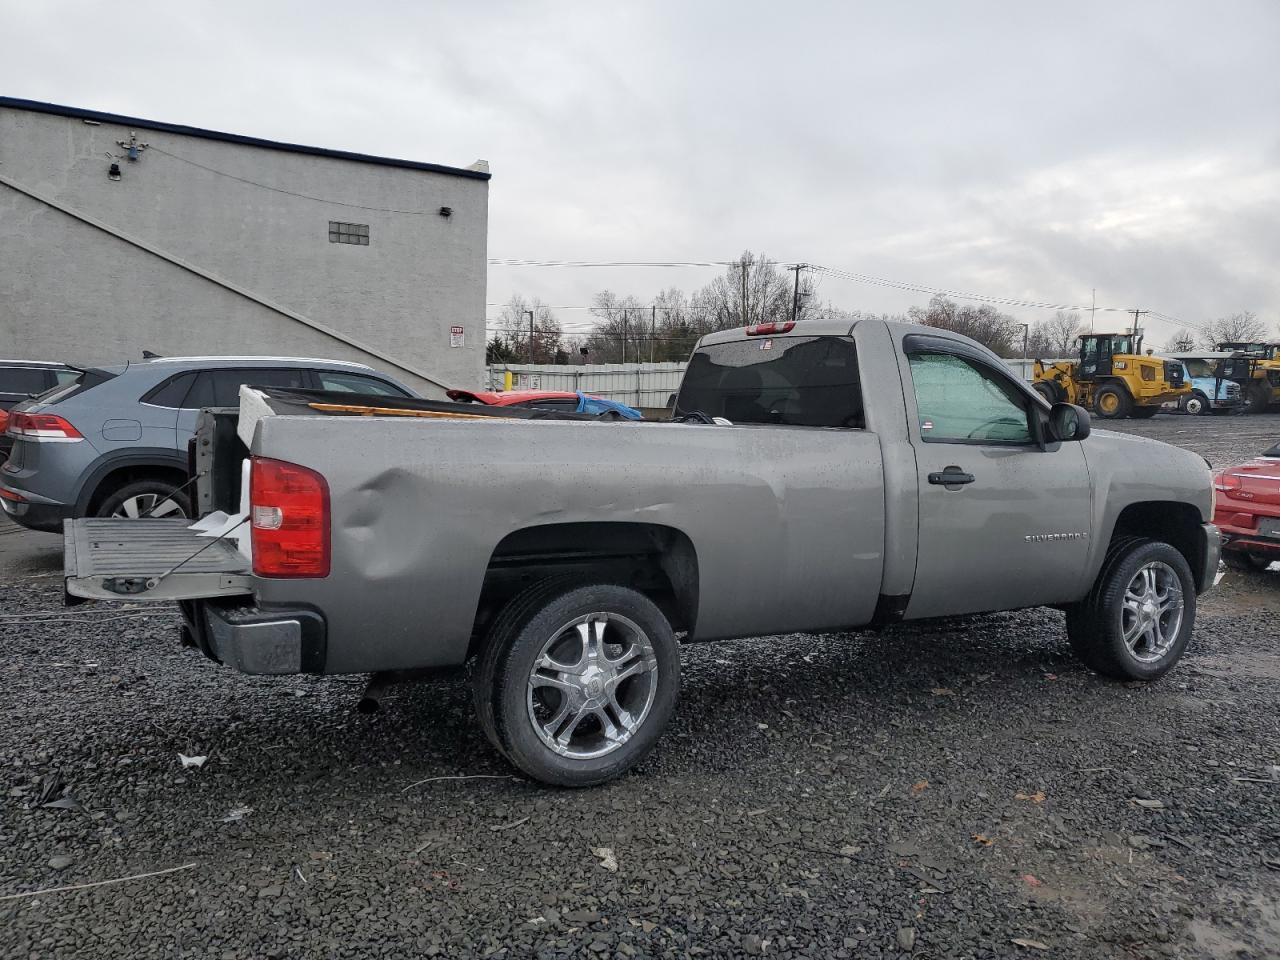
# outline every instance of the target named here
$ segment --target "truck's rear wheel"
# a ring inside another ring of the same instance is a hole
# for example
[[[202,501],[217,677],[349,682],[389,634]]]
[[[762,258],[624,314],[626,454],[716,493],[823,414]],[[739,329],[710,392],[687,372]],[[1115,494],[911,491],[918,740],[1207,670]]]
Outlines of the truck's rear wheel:
[[[1155,680],[1172,668],[1181,656],[1193,630],[1196,610],[1195,582],[1183,554],[1167,543],[1134,537],[1120,539],[1112,544],[1089,596],[1067,611],[1067,629],[1069,641],[1080,660],[1101,675],[1118,680]]]
[[[1104,384],[1094,393],[1093,406],[1094,410],[1101,419],[1117,419],[1129,416],[1132,404],[1131,399],[1124,389],[1114,384]]]
[[[1256,381],[1249,385],[1245,392],[1244,412],[1251,414],[1260,414],[1266,411],[1271,399],[1272,392],[1268,382]]]
[[[679,686],[679,651],[669,622],[653,602],[635,590],[605,583],[576,587],[562,579],[540,583],[513,600],[494,623],[472,679],[478,716],[487,736],[511,762],[530,777],[557,786],[592,786],[619,776],[648,754],[674,712]]]

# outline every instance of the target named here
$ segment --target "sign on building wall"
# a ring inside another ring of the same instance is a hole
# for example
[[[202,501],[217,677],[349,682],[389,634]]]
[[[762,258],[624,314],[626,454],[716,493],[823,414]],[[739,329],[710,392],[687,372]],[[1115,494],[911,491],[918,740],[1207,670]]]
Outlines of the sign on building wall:
[[[460,325],[455,325],[450,327],[450,348],[457,348],[465,346],[465,336],[464,327]]]

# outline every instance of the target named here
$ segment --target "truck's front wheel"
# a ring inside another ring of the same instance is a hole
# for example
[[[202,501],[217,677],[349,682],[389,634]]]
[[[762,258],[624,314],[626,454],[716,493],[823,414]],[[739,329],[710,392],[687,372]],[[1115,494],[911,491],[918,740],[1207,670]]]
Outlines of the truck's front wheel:
[[[477,713],[489,739],[519,769],[534,779],[557,786],[590,786],[614,779],[643,758],[656,742],[674,711],[679,685],[679,652],[670,624],[654,603],[635,590],[612,584],[574,586],[560,579],[535,586],[510,602],[495,622],[472,676]]]
[[[1168,543],[1135,537],[1118,539],[1111,547],[1089,596],[1067,611],[1067,631],[1071,646],[1081,661],[1101,675],[1118,680],[1155,680],[1171,669],[1180,658],[1193,630],[1196,611],[1195,582],[1186,560],[1180,552]]]

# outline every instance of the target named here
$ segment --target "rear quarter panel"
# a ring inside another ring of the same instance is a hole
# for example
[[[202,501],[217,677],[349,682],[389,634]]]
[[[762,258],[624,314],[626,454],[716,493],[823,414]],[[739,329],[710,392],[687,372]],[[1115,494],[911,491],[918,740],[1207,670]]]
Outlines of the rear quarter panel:
[[[398,418],[269,417],[258,424],[252,451],[321,471],[329,483],[332,508],[332,572],[326,580],[257,580],[261,600],[310,603],[322,610],[329,624],[328,673],[456,664],[465,658],[487,564],[496,546],[507,534],[532,525],[594,521],[631,521],[666,525],[687,534],[698,556],[697,639],[860,625],[870,620],[879,593],[884,547],[884,493],[879,439],[870,431],[548,421],[458,421]]]

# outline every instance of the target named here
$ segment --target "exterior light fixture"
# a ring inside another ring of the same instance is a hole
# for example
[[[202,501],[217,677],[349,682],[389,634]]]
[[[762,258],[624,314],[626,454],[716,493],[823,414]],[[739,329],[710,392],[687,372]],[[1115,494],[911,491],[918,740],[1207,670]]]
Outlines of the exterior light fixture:
[[[452,208],[448,206],[441,206],[438,211],[439,216],[446,219],[452,216]]]
[[[112,181],[117,181],[121,180],[121,169],[118,162],[113,161],[110,165],[108,171],[108,178]]]

